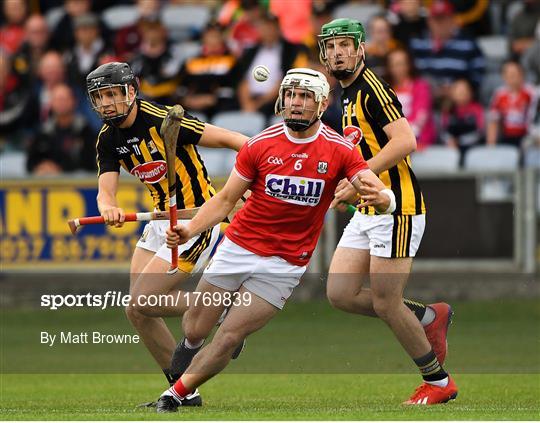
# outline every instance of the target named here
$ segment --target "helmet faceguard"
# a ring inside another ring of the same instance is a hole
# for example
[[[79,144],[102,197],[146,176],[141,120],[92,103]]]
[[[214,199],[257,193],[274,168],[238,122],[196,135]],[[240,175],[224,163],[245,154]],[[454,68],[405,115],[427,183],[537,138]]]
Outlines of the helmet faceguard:
[[[316,121],[320,119],[323,113],[322,106],[323,102],[328,99],[330,88],[325,76],[320,72],[304,68],[296,68],[288,71],[280,86],[278,98],[275,104],[275,113],[280,114],[283,118],[285,123],[291,130],[299,132],[304,131],[313,125]],[[307,96],[304,96],[303,105],[301,110],[294,109],[295,112],[300,112],[302,118],[292,118],[293,109],[290,104],[286,106],[285,101],[286,97],[290,95],[291,99],[294,98],[295,92],[299,91],[308,91],[313,93],[317,108],[312,110],[307,108]],[[305,119],[304,114],[307,110],[312,112],[310,119]],[[289,109],[288,117],[286,113]]]
[[[345,18],[336,19],[322,26],[321,32],[318,36],[318,42],[320,50],[319,58],[321,62],[334,77],[339,80],[345,79],[355,73],[362,63],[364,59],[364,55],[361,51],[361,43],[365,42],[366,36],[365,31],[361,23],[356,20]],[[355,61],[353,68],[338,70],[332,69],[330,63],[330,59],[336,59],[336,55],[337,46],[336,39],[345,37],[353,39],[354,49],[354,53],[348,50],[347,58],[354,57]],[[334,56],[329,57],[327,50],[327,42],[334,42]]]
[[[121,125],[129,115],[135,104],[138,87],[137,81],[130,67],[127,63],[113,62],[102,65],[90,73],[87,77],[87,93],[93,109],[99,116],[104,123],[115,126]],[[135,95],[134,98],[130,98],[129,86],[134,86]]]

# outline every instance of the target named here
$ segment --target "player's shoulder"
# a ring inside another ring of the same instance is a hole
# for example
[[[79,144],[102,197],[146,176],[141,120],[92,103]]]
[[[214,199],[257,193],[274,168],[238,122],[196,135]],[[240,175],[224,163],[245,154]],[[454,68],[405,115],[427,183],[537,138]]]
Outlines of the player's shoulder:
[[[330,146],[339,150],[345,150],[352,151],[354,148],[354,144],[346,139],[341,135],[335,131],[335,130],[323,123],[321,123],[320,140],[321,138],[324,142],[328,142]]]
[[[285,130],[283,123],[278,123],[267,128],[247,141],[247,148],[253,148],[256,146],[260,146],[276,138],[283,134]]]
[[[167,112],[170,107],[153,102],[146,100],[141,99],[138,102],[141,111],[146,114],[163,118],[166,116]]]
[[[110,126],[106,124],[103,124],[103,125],[99,131],[97,137],[98,142],[99,144],[100,140],[106,139],[111,137],[113,134],[113,128]]]
[[[381,77],[374,72],[368,67],[365,67],[360,75],[365,83],[365,85],[369,90],[375,94],[381,94],[381,91],[390,92],[394,93],[390,85]]]

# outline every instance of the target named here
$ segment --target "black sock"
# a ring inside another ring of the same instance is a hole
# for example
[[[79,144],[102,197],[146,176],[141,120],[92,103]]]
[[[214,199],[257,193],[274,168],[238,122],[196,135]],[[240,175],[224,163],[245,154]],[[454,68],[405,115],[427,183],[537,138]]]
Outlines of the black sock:
[[[423,304],[415,301],[404,298],[403,301],[406,306],[414,313],[420,322],[423,318],[425,314],[426,310],[426,305]]]
[[[202,345],[197,348],[192,349],[187,347],[185,344],[185,338],[183,338],[176,347],[172,357],[170,370],[174,375],[178,375],[177,379],[185,372],[191,363],[194,356],[199,352],[202,347]]]
[[[431,381],[436,381],[441,380],[449,376],[442,367],[438,361],[432,349],[429,353],[424,356],[414,359],[415,364],[417,365],[420,371],[423,378],[426,382]]]
[[[171,369],[162,369],[163,372],[170,386],[173,386],[178,379],[180,378],[181,374],[176,374],[171,372]]]

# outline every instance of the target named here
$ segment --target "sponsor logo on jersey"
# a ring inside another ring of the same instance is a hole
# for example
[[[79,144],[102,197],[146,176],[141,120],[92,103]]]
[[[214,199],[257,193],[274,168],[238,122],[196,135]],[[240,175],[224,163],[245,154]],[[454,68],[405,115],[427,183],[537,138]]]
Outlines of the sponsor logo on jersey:
[[[363,136],[363,134],[360,128],[352,125],[347,125],[343,130],[344,138],[355,145],[357,145],[360,141]]]
[[[281,158],[273,156],[269,156],[271,157],[268,157],[267,162],[270,164],[279,165],[283,165],[283,161]]]
[[[124,146],[119,146],[121,147],[116,147],[118,154],[131,154],[131,153],[128,147]]]
[[[133,143],[138,143],[140,141],[138,137],[134,137],[127,140],[127,142],[128,144]]]
[[[318,173],[322,174],[326,174],[328,169],[328,163],[323,161],[320,161],[319,160],[317,169]]]
[[[293,158],[306,159],[310,156],[308,154],[304,153],[295,153],[291,154],[292,159]]]
[[[139,178],[142,182],[151,184],[156,183],[160,181],[166,176],[167,170],[166,162],[163,160],[159,160],[140,164],[133,168],[130,173],[135,176]]]
[[[298,176],[288,176],[273,174],[267,174],[265,181],[265,193],[270,196],[292,204],[314,207],[319,204],[324,189],[325,181],[320,179],[316,179]]]

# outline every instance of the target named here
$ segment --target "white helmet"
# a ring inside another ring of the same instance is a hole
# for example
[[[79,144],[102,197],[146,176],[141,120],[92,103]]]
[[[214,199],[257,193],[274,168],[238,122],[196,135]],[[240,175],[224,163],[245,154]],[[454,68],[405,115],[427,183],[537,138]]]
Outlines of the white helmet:
[[[321,108],[323,101],[329,97],[330,86],[324,74],[314,70],[306,68],[295,68],[288,71],[283,80],[280,86],[278,98],[275,104],[275,113],[283,116],[286,124],[292,129],[298,131],[307,129],[317,120],[322,116]],[[316,118],[310,121],[287,118],[282,114],[285,109],[284,96],[286,89],[293,89],[298,88],[310,91],[314,93],[315,101],[319,104],[315,114]]]

